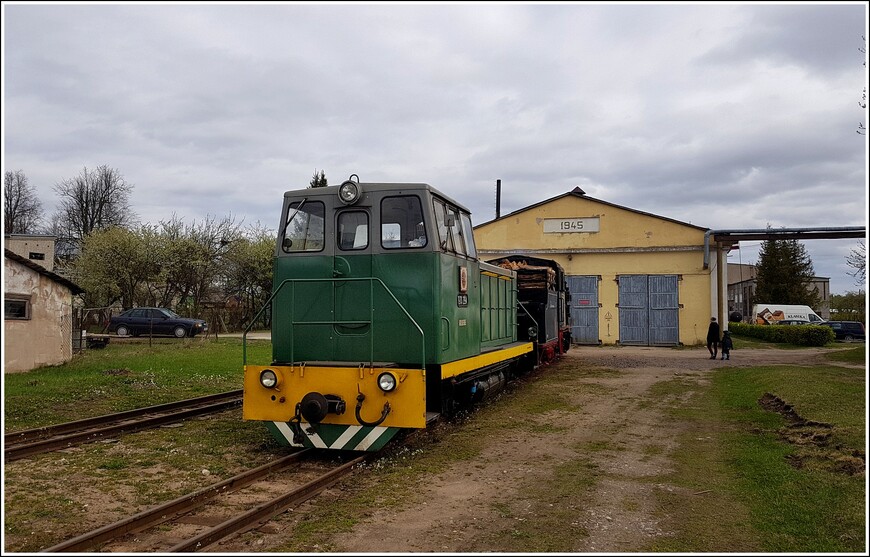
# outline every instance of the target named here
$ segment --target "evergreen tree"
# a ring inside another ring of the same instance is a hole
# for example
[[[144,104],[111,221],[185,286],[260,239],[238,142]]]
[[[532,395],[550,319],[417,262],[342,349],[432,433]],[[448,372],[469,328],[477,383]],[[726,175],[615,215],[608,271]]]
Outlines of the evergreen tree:
[[[759,255],[759,261],[756,267],[756,285],[755,301],[769,303],[807,305],[813,308],[818,306],[820,298],[817,288],[812,286],[814,275],[812,262],[804,246],[796,240],[783,240],[771,239],[763,242]]]
[[[310,181],[309,188],[327,187],[328,183],[324,171],[322,170],[318,173],[315,169],[315,173]]]

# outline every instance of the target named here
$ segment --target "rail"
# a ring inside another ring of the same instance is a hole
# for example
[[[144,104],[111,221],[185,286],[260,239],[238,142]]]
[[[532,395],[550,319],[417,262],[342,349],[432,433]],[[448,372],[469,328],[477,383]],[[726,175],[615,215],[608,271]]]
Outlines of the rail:
[[[4,435],[4,455],[7,462],[46,452],[93,441],[104,437],[133,432],[183,420],[191,417],[223,411],[241,405],[242,389],[122,412],[94,417],[71,422],[8,433]]]
[[[270,492],[283,485],[283,481],[275,481],[274,475],[317,454],[310,449],[304,449],[188,494],[41,550],[41,553],[76,552],[91,550],[101,544],[117,542],[129,534],[137,534],[132,543],[146,543],[153,548],[173,544],[163,552],[196,552],[230,536],[250,529],[317,495],[352,473],[358,465],[375,457],[375,453],[366,453],[317,475],[314,479],[296,487],[282,488],[279,494],[244,511],[237,511],[241,507],[249,506],[251,498],[260,499],[253,492]],[[184,527],[184,517],[206,517],[210,525],[217,507],[236,509],[231,517],[198,533],[188,534],[189,530]],[[270,488],[264,491],[258,484],[270,483]],[[104,545],[98,551],[107,551]],[[132,542],[122,541],[126,546]],[[159,530],[152,529],[159,524]]]
[[[288,284],[292,284],[290,311],[292,312],[295,307],[296,283],[337,282],[369,282],[371,307],[369,321],[348,320],[294,321],[291,313],[291,327],[294,328],[298,325],[370,325],[370,366],[373,366],[374,358],[374,329],[375,325],[374,312],[374,283],[379,284],[420,334],[421,338],[421,369],[425,369],[425,335],[422,329],[383,281],[376,277],[337,277],[335,278],[296,279],[286,279],[282,281],[246,328],[242,336],[243,346],[243,365],[247,365],[247,351],[246,346],[247,336],[253,325],[282,289]],[[295,348],[291,329],[291,363],[295,363]]]

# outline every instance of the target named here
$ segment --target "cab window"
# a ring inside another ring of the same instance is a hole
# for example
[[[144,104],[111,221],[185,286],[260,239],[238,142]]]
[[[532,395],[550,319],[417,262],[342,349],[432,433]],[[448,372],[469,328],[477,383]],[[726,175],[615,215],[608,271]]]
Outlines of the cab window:
[[[424,223],[422,207],[420,200],[417,196],[395,196],[384,198],[381,203],[381,246],[386,249],[421,248],[427,246],[427,238]]]
[[[281,245],[283,251],[289,253],[322,251],[324,244],[324,236],[325,210],[323,202],[302,200],[293,202],[289,205],[287,221],[284,226],[283,239]]]
[[[461,255],[466,255],[470,253],[462,219],[458,210],[448,206],[442,201],[437,199],[433,199],[433,207],[435,214],[436,226],[439,236],[439,245],[442,250]],[[473,244],[471,248],[473,251]]]
[[[454,251],[453,243],[447,223],[447,209],[445,204],[441,201],[437,199],[433,199],[433,207],[435,214],[436,227],[438,232],[438,237],[439,245],[442,250]]]
[[[462,255],[466,254],[465,242],[463,237],[459,212],[456,209],[450,208],[448,212],[448,223],[450,226],[450,234],[453,239],[454,249],[455,253]]]
[[[369,223],[368,214],[363,211],[346,211],[339,215],[337,221],[337,239],[340,250],[362,250],[368,248],[368,231]]]
[[[476,246],[474,242],[473,231],[470,215],[463,213],[461,215],[463,237],[464,237],[467,249],[467,255],[473,258],[477,258]]]

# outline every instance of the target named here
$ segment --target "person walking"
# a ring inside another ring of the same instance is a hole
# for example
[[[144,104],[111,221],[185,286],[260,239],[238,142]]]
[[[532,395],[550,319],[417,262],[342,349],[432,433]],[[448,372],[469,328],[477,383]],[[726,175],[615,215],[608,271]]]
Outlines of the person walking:
[[[730,335],[730,331],[726,330],[723,334],[721,342],[721,350],[722,354],[721,359],[724,360],[730,360],[730,352],[733,347],[733,341]]]
[[[710,354],[710,359],[715,360],[718,352],[718,345],[720,337],[720,329],[716,319],[716,317],[711,317],[711,321],[709,326],[706,341],[707,339],[707,347]]]

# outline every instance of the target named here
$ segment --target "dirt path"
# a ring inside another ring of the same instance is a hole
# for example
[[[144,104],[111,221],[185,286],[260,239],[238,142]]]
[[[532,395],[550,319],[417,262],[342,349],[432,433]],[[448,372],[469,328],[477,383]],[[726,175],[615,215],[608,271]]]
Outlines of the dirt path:
[[[567,500],[562,524],[554,525],[575,552],[640,552],[656,537],[665,534],[655,491],[681,489],[654,479],[672,471],[669,457],[679,432],[661,425],[667,422],[662,406],[649,403],[648,391],[654,384],[680,376],[703,386],[710,371],[727,367],[778,364],[808,365],[821,360],[826,349],[797,350],[759,349],[734,351],[730,361],[710,360],[705,348],[679,350],[642,347],[615,348],[581,348],[570,351],[566,364],[581,362],[590,373],[579,382],[589,388],[571,388],[572,400],[581,411],[559,413],[558,422],[564,429],[554,444],[552,435],[530,436],[512,429],[488,439],[483,454],[472,463],[460,463],[424,483],[423,501],[431,502],[398,511],[380,510],[350,533],[337,536],[333,541],[336,551],[353,553],[376,552],[448,552],[549,551],[530,542],[518,547],[492,547],[490,532],[503,532],[528,521],[541,520],[540,503],[523,490],[538,482],[553,482],[560,466],[581,454],[597,478],[582,502]],[[594,451],[583,451],[582,447],[596,447]]]

